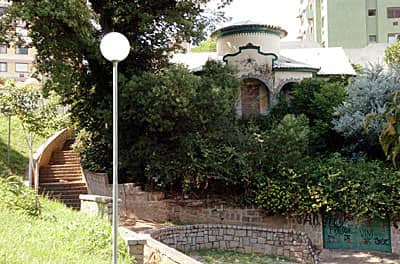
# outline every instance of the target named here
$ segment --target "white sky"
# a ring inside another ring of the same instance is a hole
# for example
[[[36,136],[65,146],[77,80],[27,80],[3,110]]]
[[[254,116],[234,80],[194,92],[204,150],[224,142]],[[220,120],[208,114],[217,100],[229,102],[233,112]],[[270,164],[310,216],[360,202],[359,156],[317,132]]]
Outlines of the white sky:
[[[288,36],[282,40],[286,41],[297,40],[299,25],[300,21],[296,18],[298,14],[299,0],[234,0],[225,10],[225,16],[233,18],[228,24],[247,20],[251,20],[256,22],[279,26],[288,31]]]

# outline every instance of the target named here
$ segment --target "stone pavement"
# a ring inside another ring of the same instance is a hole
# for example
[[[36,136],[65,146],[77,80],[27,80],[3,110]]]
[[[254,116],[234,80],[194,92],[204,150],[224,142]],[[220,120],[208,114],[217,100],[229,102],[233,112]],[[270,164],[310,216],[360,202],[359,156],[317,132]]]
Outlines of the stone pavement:
[[[337,250],[332,250],[324,249],[320,255],[320,263],[323,264],[368,264],[372,263],[391,264],[400,264],[400,256],[392,254],[373,252],[365,252]]]

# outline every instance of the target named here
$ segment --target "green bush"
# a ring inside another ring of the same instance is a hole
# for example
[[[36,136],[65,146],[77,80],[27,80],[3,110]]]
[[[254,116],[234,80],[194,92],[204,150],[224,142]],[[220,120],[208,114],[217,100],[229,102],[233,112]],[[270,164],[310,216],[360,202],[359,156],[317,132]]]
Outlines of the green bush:
[[[362,73],[352,79],[350,83],[346,88],[348,95],[345,101],[335,108],[335,119],[332,121],[334,125],[334,130],[344,136],[347,140],[347,145],[350,150],[351,154],[361,153],[368,157],[382,159],[384,156],[379,144],[379,136],[383,129],[385,123],[384,114],[387,110],[393,98],[393,94],[400,89],[399,76],[398,69],[393,68],[385,69],[380,65],[375,65],[365,69]],[[369,120],[366,130],[366,119],[372,115],[376,115],[382,117]]]
[[[272,123],[280,120],[285,114],[290,113],[296,115],[304,114],[309,120],[309,124],[311,129],[310,140],[310,151],[313,153],[337,151],[341,145],[341,138],[333,129],[332,121],[335,107],[341,104],[346,97],[346,93],[344,89],[344,81],[329,81],[318,79],[304,79],[302,82],[295,84],[290,92],[290,99],[282,97],[276,106],[275,105],[267,119],[272,120]]]
[[[306,213],[323,213],[327,214],[346,213],[356,216],[375,218],[381,218],[390,217],[396,220],[400,219],[400,178],[399,172],[386,167],[381,161],[350,161],[337,154],[324,158],[304,158],[292,168],[282,167],[278,173],[260,185],[258,189],[254,194],[254,202],[268,213],[278,213],[286,215],[300,215]]]
[[[19,177],[15,176],[10,176],[6,178],[0,177],[0,209],[7,209],[18,210],[22,211],[27,214],[33,216],[38,216],[41,211],[41,206],[38,197],[32,189],[26,187]]]

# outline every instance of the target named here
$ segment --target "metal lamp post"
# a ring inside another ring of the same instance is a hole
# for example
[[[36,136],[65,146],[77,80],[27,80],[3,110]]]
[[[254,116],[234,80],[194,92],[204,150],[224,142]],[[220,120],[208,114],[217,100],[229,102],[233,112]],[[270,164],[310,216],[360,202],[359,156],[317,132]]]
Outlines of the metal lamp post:
[[[113,63],[113,203],[112,226],[113,254],[113,263],[117,264],[118,244],[118,170],[118,86],[117,79],[118,69],[117,67],[119,62],[125,59],[129,53],[130,47],[128,39],[120,33],[116,32],[112,32],[105,35],[101,41],[100,48],[102,55],[109,61]]]

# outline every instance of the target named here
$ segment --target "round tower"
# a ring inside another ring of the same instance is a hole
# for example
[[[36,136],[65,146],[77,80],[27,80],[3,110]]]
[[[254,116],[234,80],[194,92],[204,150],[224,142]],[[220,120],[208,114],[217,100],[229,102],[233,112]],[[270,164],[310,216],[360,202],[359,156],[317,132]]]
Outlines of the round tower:
[[[287,35],[287,31],[277,26],[273,26],[265,24],[261,24],[251,21],[246,21],[240,22],[219,29],[210,36],[216,40],[217,48],[217,53],[219,56],[223,56],[227,54],[233,54],[239,51],[239,47],[243,47],[250,43],[260,47],[260,51],[268,53],[273,53],[278,54],[280,49],[280,39]]]

